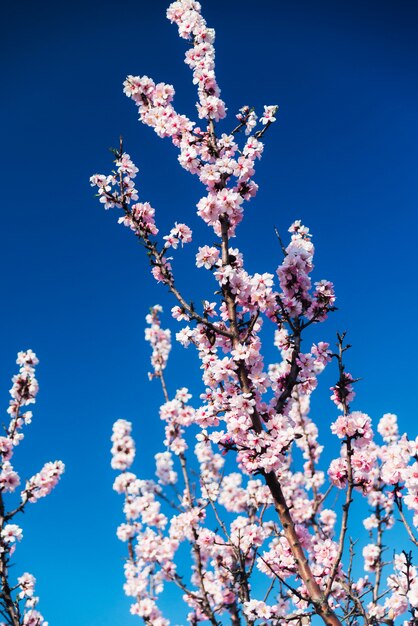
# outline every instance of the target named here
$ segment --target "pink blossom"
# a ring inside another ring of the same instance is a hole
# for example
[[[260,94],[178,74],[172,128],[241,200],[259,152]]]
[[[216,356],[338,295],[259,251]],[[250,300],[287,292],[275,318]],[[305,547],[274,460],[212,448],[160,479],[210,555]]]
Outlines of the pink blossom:
[[[22,576],[18,577],[18,583],[20,587],[21,591],[19,593],[20,598],[28,597],[29,598],[33,597],[36,580],[34,576],[28,573],[24,573]]]
[[[132,465],[135,455],[135,446],[134,441],[130,434],[132,427],[131,423],[124,420],[120,419],[115,422],[113,428],[112,441],[113,443],[111,451],[112,455],[112,469],[126,470]]]
[[[4,541],[9,544],[13,544],[17,541],[21,541],[23,534],[21,528],[15,524],[6,524],[1,531],[1,536]]]
[[[204,246],[199,248],[199,252],[196,256],[196,263],[197,267],[205,267],[205,269],[209,269],[213,267],[218,261],[219,257],[219,250],[213,247]]]
[[[355,411],[347,415],[340,416],[331,426],[331,431],[340,438],[349,437],[349,438],[360,437],[366,439],[370,439],[372,436],[371,425],[371,421],[369,416],[359,411]]]
[[[65,470],[64,464],[60,461],[46,463],[38,474],[35,475],[27,481],[24,493],[26,493],[30,502],[34,502],[40,498],[47,496],[57,484]]]
[[[275,116],[279,107],[276,105],[270,105],[268,106],[264,106],[264,112],[263,117],[260,118],[260,122],[264,125],[276,121],[276,117]]]
[[[376,567],[377,561],[380,556],[380,550],[378,546],[374,544],[369,544],[363,548],[364,566],[365,571],[373,571]]]
[[[398,431],[397,416],[390,413],[385,413],[382,417],[378,424],[377,429],[380,435],[383,437],[384,441],[389,442],[396,440],[398,436]]]

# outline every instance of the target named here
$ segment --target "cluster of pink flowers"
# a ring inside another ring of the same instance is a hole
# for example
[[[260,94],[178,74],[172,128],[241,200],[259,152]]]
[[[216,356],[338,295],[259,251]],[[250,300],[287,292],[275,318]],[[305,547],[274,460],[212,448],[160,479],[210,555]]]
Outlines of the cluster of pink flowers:
[[[162,485],[176,484],[177,480],[177,473],[173,469],[174,464],[172,454],[168,451],[166,452],[158,453],[156,456],[156,475]]]
[[[22,529],[18,525],[14,524],[7,524],[2,527],[1,533],[1,537],[3,541],[7,544],[13,544],[17,541],[21,540],[23,536]]]
[[[29,501],[34,502],[39,499],[48,495],[56,485],[60,479],[64,471],[65,467],[62,461],[57,461],[53,462],[47,462],[43,467],[40,472],[36,474],[27,481],[25,489],[23,493],[27,495]]]
[[[117,535],[120,540],[129,544],[130,558],[125,566],[125,593],[136,600],[131,607],[131,613],[143,618],[146,622],[162,626],[168,626],[169,622],[163,618],[157,606],[153,592],[148,590],[153,587],[157,591],[164,578],[161,573],[154,574],[153,570],[161,561],[164,565],[174,558],[176,544],[172,541],[172,550],[163,540],[161,534],[167,523],[167,518],[160,511],[160,503],[156,500],[161,488],[152,481],[139,480],[133,472],[127,472],[134,459],[135,451],[133,445],[127,456],[119,447],[126,445],[126,439],[130,440],[131,424],[123,420],[118,420],[114,427],[112,454],[112,467],[121,471],[114,483],[114,490],[125,497],[124,510],[126,521],[117,528]],[[170,474],[169,459],[159,456],[157,460],[157,471],[161,477],[162,484],[169,484],[171,480],[175,480],[174,473]]]
[[[251,108],[247,105],[240,109],[236,117],[239,121],[245,128],[245,134],[247,135],[251,134],[254,128],[256,127],[258,118],[253,108]]]
[[[115,170],[108,176],[97,174],[90,177],[90,183],[92,187],[97,187],[99,199],[106,209],[116,207],[124,209],[124,215],[119,218],[118,222],[131,229],[136,235],[141,236],[145,234],[150,235],[158,235],[158,230],[155,224],[155,211],[148,202],[143,203],[135,202],[139,196],[134,182],[138,169],[131,160],[130,155],[121,151],[116,155],[115,164]]]
[[[20,495],[20,502],[9,510],[5,497],[6,493],[14,492],[21,482],[20,477],[11,464],[14,449],[24,438],[23,427],[31,422],[33,413],[25,408],[34,403],[39,389],[35,374],[35,367],[39,362],[33,350],[18,352],[16,361],[19,366],[19,373],[12,378],[11,398],[8,410],[10,421],[0,441],[0,508],[1,512],[0,539],[0,569],[2,573],[2,592],[0,596],[0,607],[2,615],[8,619],[7,623],[20,624],[24,626],[48,626],[41,613],[36,609],[39,599],[34,593],[35,579],[31,574],[26,573],[19,577],[17,585],[13,585],[8,579],[11,558],[15,551],[17,543],[22,540],[23,532],[19,525],[12,522],[15,516],[24,511],[28,502],[34,502],[50,493],[59,480],[64,470],[64,464],[60,461],[46,463],[39,473],[28,479]]]
[[[187,52],[185,61],[193,71],[193,83],[197,86],[199,101],[197,105],[198,112],[201,119],[209,118],[218,121],[226,116],[225,104],[220,98],[220,89],[215,78],[215,50],[213,44],[215,37],[215,31],[207,27],[206,22],[201,14],[201,7],[199,3],[193,0],[179,0],[171,4],[167,11],[167,16],[169,20],[177,25],[180,37],[193,41],[193,47]]]
[[[124,84],[124,91],[138,106],[141,121],[152,127],[160,137],[170,137],[180,151],[179,162],[186,170],[199,176],[209,194],[198,203],[198,213],[206,223],[212,226],[217,234],[221,233],[220,217],[227,218],[230,236],[234,234],[237,224],[242,220],[243,212],[242,203],[257,194],[257,185],[253,180],[255,159],[262,157],[263,144],[259,139],[267,127],[276,120],[277,105],[264,106],[264,115],[259,119],[264,130],[250,134],[241,150],[235,140],[235,136],[242,124],[249,135],[257,126],[257,115],[247,106],[239,113],[240,126],[229,134],[216,137],[213,124],[224,117],[226,112],[214,72],[214,30],[207,27],[198,2],[182,0],[171,4],[167,12],[168,18],[178,26],[181,37],[191,40],[193,45],[186,54],[186,62],[193,71],[193,81],[197,88],[199,101],[197,105],[199,118],[207,120],[208,125],[205,131],[185,116],[177,113],[172,104],[174,89],[171,85],[155,82],[147,76],[128,76]],[[92,186],[97,186],[99,195],[106,208],[117,206],[124,209],[125,215],[118,220],[138,233],[156,234],[154,211],[148,203],[130,205],[138,196],[133,181],[138,170],[128,155],[120,150],[116,155],[116,170],[109,176],[97,174],[90,178]],[[179,239],[177,226],[166,238],[166,246],[175,246]],[[191,239],[188,227],[179,225],[186,234],[185,242]],[[161,281],[163,276],[155,271],[154,276]],[[234,178],[235,184],[227,185]]]
[[[18,583],[17,590],[19,591],[18,596],[19,601],[24,602],[23,614],[21,616],[22,622],[21,620],[22,626],[48,626],[48,622],[45,621],[42,614],[36,609],[39,599],[35,594],[35,588],[36,580],[34,576],[28,573],[24,573],[22,576],[18,577]]]
[[[233,448],[238,451],[238,460],[243,469],[251,473],[260,469],[279,472],[284,459],[284,454],[295,437],[294,425],[287,415],[293,403],[289,402],[285,412],[277,414],[276,405],[285,389],[290,372],[293,349],[291,339],[283,327],[279,332],[282,349],[282,363],[269,366],[268,372],[264,371],[263,359],[260,353],[261,344],[257,335],[261,328],[261,319],[253,325],[253,332],[244,343],[238,343],[232,348],[230,342],[218,335],[211,344],[202,324],[198,324],[194,329],[187,326],[176,335],[179,342],[186,346],[192,343],[197,347],[202,362],[203,376],[206,392],[202,397],[207,404],[196,412],[195,420],[203,428],[217,427],[222,420],[227,430],[212,432],[208,437],[226,450]],[[237,269],[235,273],[230,272],[227,279],[238,304],[246,311],[264,311],[270,301],[270,312],[277,310],[277,302],[271,286],[273,276],[267,274],[250,277],[242,268],[242,255],[234,251]],[[328,344],[321,342],[308,353],[300,353],[295,361],[300,390],[307,395],[316,388],[318,376],[330,359]],[[253,386],[253,393],[240,393],[239,370],[244,363]],[[252,418],[255,411],[264,416],[265,428],[259,432],[254,432]],[[267,404],[263,396],[269,388],[275,394]],[[231,357],[221,356],[228,347],[231,351]],[[218,278],[223,282],[225,274]]]
[[[332,432],[344,440],[341,450],[341,456],[331,462],[328,473],[332,483],[339,488],[345,487],[348,481],[352,480],[356,488],[361,488],[365,494],[373,488],[377,459],[377,448],[373,441],[373,432],[371,426],[371,420],[369,416],[359,411],[356,411],[339,417],[331,427]]]
[[[266,619],[270,620],[275,617],[276,619],[280,616],[284,616],[284,612],[278,611],[278,606],[276,605],[271,606],[260,600],[251,600],[244,603],[244,612],[246,617],[250,620],[254,621],[258,619]]]
[[[203,333],[190,330],[193,340],[205,355],[204,379],[207,386],[203,406],[196,410],[187,405],[191,397],[186,389],[181,389],[161,406],[161,417],[167,423],[165,444],[171,450],[156,454],[156,474],[158,482],[140,480],[133,474],[124,472],[115,480],[115,490],[125,495],[126,522],[119,527],[117,537],[132,544],[131,556],[126,565],[126,593],[135,598],[131,613],[164,626],[170,622],[161,612],[158,599],[168,581],[181,587],[184,601],[190,606],[189,621],[204,621],[231,611],[240,604],[248,620],[262,620],[265,625],[281,624],[293,604],[294,614],[305,620],[309,614],[309,590],[298,578],[298,567],[285,533],[272,520],[264,521],[260,512],[274,505],[269,490],[259,479],[244,480],[242,473],[225,473],[225,456],[214,451],[214,445],[220,445],[223,450],[236,448],[242,470],[249,474],[262,470],[279,474],[297,527],[299,540],[309,558],[312,572],[320,588],[325,591],[330,580],[334,602],[346,602],[347,575],[340,560],[338,543],[335,539],[337,516],[333,510],[324,508],[320,492],[325,480],[324,473],[317,468],[322,448],[317,442],[318,430],[309,417],[309,397],[315,387],[317,376],[330,360],[329,345],[323,342],[313,346],[309,355],[300,354],[298,365],[301,382],[284,415],[277,415],[265,405],[265,430],[255,434],[251,424],[251,412],[262,406],[248,394],[239,394],[237,387],[236,363],[251,363],[250,352],[241,344],[231,351],[231,360],[218,359],[210,344],[201,345]],[[330,428],[342,441],[341,459],[331,462],[329,478],[340,489],[351,480],[354,487],[366,495],[370,505],[376,512],[363,521],[370,532],[393,526],[394,497],[389,487],[403,483],[409,490],[402,500],[412,508],[410,492],[418,487],[418,463],[410,465],[418,446],[398,434],[396,415],[386,414],[377,427],[386,442],[380,447],[375,444],[369,416],[357,410],[339,416]],[[286,580],[294,589],[271,605],[260,600],[244,598],[233,576],[225,574],[233,569],[237,552],[247,565],[255,562],[258,572],[270,579]],[[402,571],[387,574],[387,586],[390,592],[382,603],[370,600],[367,610],[381,620],[400,615],[415,605],[418,594],[415,570],[411,565],[407,587]],[[196,424],[202,427],[196,437],[195,456],[199,465],[200,493],[191,493],[189,482],[181,482],[175,469],[176,457],[181,460],[183,480],[187,474],[185,429]],[[382,546],[374,541],[363,549],[365,573],[373,573],[382,568]],[[186,540],[192,547],[192,575],[189,584],[176,563],[176,554]],[[208,502],[216,513],[216,521],[222,518],[221,510],[237,515],[221,533],[209,529]],[[170,516],[163,514],[160,503],[170,498],[161,491],[174,486],[179,495],[180,508]],[[282,329],[276,332],[276,344],[282,352],[283,361],[288,363],[292,348],[288,334]],[[292,470],[291,446],[293,442],[301,449],[305,461],[302,473]],[[352,585],[358,593],[370,594],[372,586],[367,576]],[[265,389],[271,388],[281,366],[270,366]],[[280,463],[268,464],[279,441]],[[381,475],[388,471],[391,464],[391,479],[383,481]],[[216,430],[221,420],[227,425],[227,432]],[[348,449],[352,472],[351,479],[347,467]],[[224,347],[227,341],[217,337]],[[152,579],[152,595],[148,591]],[[306,384],[310,377],[316,381]]]
[[[133,163],[128,154],[124,153],[116,158],[115,162],[116,168],[111,175],[106,176],[97,174],[90,177],[90,184],[98,188],[98,194],[100,202],[104,204],[105,209],[109,209],[117,206],[121,206],[125,203],[129,204],[133,201],[138,199],[138,195],[133,180],[136,176],[138,169]],[[119,194],[116,190],[120,190]]]
[[[168,447],[177,438],[173,452],[184,459],[186,445],[183,437],[184,429],[196,423],[206,425],[198,435],[195,454],[199,464],[201,493],[197,502],[188,494],[186,483],[180,500],[185,511],[166,518],[157,501],[161,488],[151,481],[140,481],[132,474],[122,475],[115,483],[117,490],[127,494],[125,508],[127,522],[118,529],[119,539],[135,542],[135,564],[126,564],[128,594],[141,599],[133,605],[132,612],[144,618],[149,614],[156,620],[165,620],[158,608],[158,596],[164,589],[164,580],[179,584],[177,568],[173,560],[181,542],[187,540],[199,550],[199,558],[206,568],[218,560],[225,567],[237,550],[243,554],[246,563],[256,558],[257,570],[270,578],[293,579],[297,574],[297,566],[285,534],[271,522],[265,523],[253,515],[256,509],[272,505],[271,494],[260,480],[249,480],[244,489],[242,474],[224,472],[225,457],[213,451],[213,442],[221,443],[221,447],[232,446],[232,433],[236,438],[233,442],[244,470],[251,474],[261,465],[245,466],[242,459],[257,458],[262,465],[271,454],[268,433],[274,431],[274,442],[286,436],[288,419],[292,425],[286,443],[287,449],[294,440],[301,449],[306,460],[303,473],[290,471],[291,458],[288,451],[281,454],[281,464],[274,469],[282,477],[287,497],[297,522],[300,541],[309,556],[313,573],[320,586],[325,589],[338,555],[338,544],[333,539],[337,517],[334,511],[320,507],[316,524],[320,524],[321,534],[311,534],[308,530],[312,525],[317,505],[309,496],[309,491],[319,489],[324,483],[324,474],[315,468],[322,449],[317,442],[317,429],[308,416],[310,394],[316,385],[302,383],[297,397],[290,404],[287,420],[277,423],[278,416],[272,414],[266,423],[266,430],[250,443],[259,447],[251,457],[247,444],[245,452],[239,450],[237,433],[245,432],[253,438],[251,425],[243,410],[251,411],[252,402],[240,404],[236,418],[230,410],[231,397],[240,398],[230,381],[232,370],[215,385],[218,396],[222,400],[220,385],[227,385],[229,398],[227,425],[232,424],[229,431],[229,440],[213,428],[217,423],[208,419],[207,406],[196,411],[187,405],[191,395],[184,389],[179,390],[173,399],[162,405],[161,416],[168,424],[168,433],[175,433],[174,439],[167,436],[165,443]],[[205,591],[217,616],[239,600],[233,582],[216,568],[205,570]],[[337,419],[331,430],[341,438],[349,438],[353,442],[372,441],[370,419],[363,413],[355,412]],[[204,526],[207,517],[197,503],[210,502],[212,507],[223,507],[226,511],[240,514],[231,524],[226,536],[218,535]],[[322,342],[313,346],[310,354],[299,360],[302,381],[319,374],[330,359],[329,345]],[[283,615],[281,605],[269,605],[258,600],[243,601],[243,611],[249,618],[266,619],[266,624],[274,623]],[[157,476],[162,487],[179,486],[178,473],[173,470],[175,458],[168,452],[156,454]],[[191,580],[197,588],[183,596],[192,609],[188,619],[208,619],[208,612],[196,598],[199,593],[199,578],[194,575]],[[293,602],[302,619],[309,604],[309,594],[304,584],[299,584],[285,602],[286,607]],[[345,576],[341,563],[336,564],[337,577],[331,585],[334,598],[344,598],[344,586],[338,581]],[[276,344],[283,350],[285,362],[289,355],[289,339],[283,330],[277,331]],[[150,581],[151,571],[157,593],[152,597],[143,598],[146,581]],[[238,346],[232,353],[233,361],[240,362],[248,357],[244,349]],[[271,542],[259,556],[256,552]],[[264,471],[271,471],[267,464]],[[139,516],[140,524],[134,522]]]
[[[113,442],[111,453],[112,451],[112,469],[126,470],[132,465],[135,455],[135,444],[131,435],[132,423],[122,419],[118,419],[113,426],[112,442]]]
[[[372,601],[367,606],[368,613],[378,622],[384,622],[388,616],[390,620],[395,620],[409,611],[412,615],[414,620],[415,611],[418,606],[418,580],[417,569],[412,564],[411,555],[404,552],[399,554],[395,554],[393,560],[393,573],[388,576],[387,581],[387,586],[389,593],[383,602]],[[379,556],[375,554],[374,563],[373,560],[373,550],[368,546],[370,554],[365,553],[369,560],[368,565],[372,570],[379,566]],[[405,620],[404,624],[409,626],[410,621]]]
[[[188,226],[184,224],[179,224],[177,222],[168,235],[163,237],[166,241],[165,246],[167,248],[171,247],[175,249],[177,248],[179,243],[183,244],[191,242],[192,238],[192,232]]]
[[[20,412],[22,408],[31,404],[35,403],[39,388],[37,380],[35,376],[35,367],[39,362],[35,354],[32,350],[22,351],[18,353],[16,363],[20,366],[19,373],[12,377],[13,386],[10,390],[11,399],[7,411],[11,417],[11,423],[9,429],[13,431],[13,435],[25,424],[30,424],[32,417],[31,411]],[[15,437],[19,440],[24,437],[21,433]]]
[[[186,403],[191,397],[186,388],[181,388],[176,394],[173,400],[166,401],[160,408],[160,417],[166,423],[164,444],[177,456],[183,453],[187,448],[187,444],[184,438],[184,428],[191,425],[194,421],[195,410]]]
[[[355,394],[353,386],[354,379],[350,373],[344,372],[343,376],[338,381],[335,386],[331,387],[332,394],[331,399],[336,405],[340,410],[344,410],[345,406],[353,401]]]
[[[283,295],[281,300],[284,308],[290,317],[305,316],[310,320],[322,321],[326,319],[328,311],[332,309],[335,302],[334,288],[331,282],[324,280],[315,283],[315,291],[311,295],[311,280],[309,275],[313,268],[313,260],[314,248],[308,228],[304,227],[298,219],[289,229],[292,235],[290,244],[286,249],[286,255],[284,261],[277,271]]]
[[[146,317],[146,321],[148,325],[145,331],[145,338],[150,344],[152,348],[152,353],[151,362],[154,372],[155,373],[149,375],[151,379],[153,375],[159,376],[165,368],[171,348],[171,333],[169,329],[162,329],[160,322],[159,315],[162,311],[162,307],[159,305],[155,305],[150,309],[150,313]]]

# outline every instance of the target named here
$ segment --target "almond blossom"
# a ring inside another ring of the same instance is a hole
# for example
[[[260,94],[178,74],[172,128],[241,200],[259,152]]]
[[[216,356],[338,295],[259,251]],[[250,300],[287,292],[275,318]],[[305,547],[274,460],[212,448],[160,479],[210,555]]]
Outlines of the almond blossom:
[[[127,76],[123,91],[137,106],[140,121],[174,144],[180,165],[204,185],[197,206],[197,216],[208,229],[207,240],[195,250],[196,267],[209,272],[214,291],[204,296],[199,307],[185,296],[175,280],[175,260],[184,244],[192,242],[191,226],[176,222],[170,232],[159,239],[156,212],[148,202],[140,202],[135,180],[138,170],[121,144],[115,152],[115,168],[110,175],[95,174],[90,180],[105,208],[120,210],[119,222],[128,227],[145,247],[154,279],[168,288],[174,299],[171,316],[182,326],[174,334],[162,325],[163,310],[158,304],[150,309],[145,336],[152,349],[150,379],[160,382],[162,398],[160,417],[164,424],[163,449],[156,453],[154,478],[139,478],[135,472],[134,424],[122,418],[115,422],[112,438],[112,468],[119,472],[113,487],[123,498],[124,519],[116,534],[127,546],[124,593],[132,599],[131,612],[148,624],[169,625],[163,598],[168,585],[176,588],[187,609],[187,622],[254,626],[315,623],[319,617],[327,626],[390,624],[399,617],[412,626],[418,618],[418,588],[414,557],[408,546],[418,546],[418,441],[400,434],[395,414],[386,413],[374,430],[374,417],[352,407],[357,379],[347,371],[344,361],[348,347],[344,334],[338,334],[336,347],[308,335],[335,310],[336,297],[333,283],[314,272],[315,247],[310,229],[297,219],[290,225],[288,241],[279,240],[283,258],[272,257],[271,267],[249,271],[243,252],[235,242],[249,202],[257,195],[256,166],[264,151],[264,139],[278,113],[277,105],[265,105],[261,116],[248,104],[240,109],[231,131],[217,130],[227,111],[215,73],[215,34],[203,18],[199,1],[179,0],[170,5],[166,15],[189,44],[185,58],[197,90],[197,121],[178,112],[174,105],[175,88],[146,76]],[[166,378],[172,335],[183,347],[197,351],[203,385],[193,399],[186,386],[172,391]],[[311,410],[311,396],[319,384],[321,372],[333,362],[337,370],[331,390],[334,406],[320,421]],[[384,555],[388,533],[396,524],[407,548],[389,562]],[[357,506],[370,540],[357,548],[348,533]],[[328,428],[334,437],[326,456],[321,440]],[[265,348],[270,333],[278,353],[272,358]],[[13,469],[8,466],[4,484],[14,488]],[[8,444],[0,441],[5,456],[10,455]]]
[[[0,439],[0,577],[1,583],[0,612],[11,626],[48,626],[41,613],[36,609],[39,599],[35,594],[35,577],[27,572],[17,577],[17,583],[14,582],[11,574],[17,545],[23,539],[23,529],[13,521],[20,513],[26,511],[28,504],[48,495],[59,481],[64,471],[64,465],[61,461],[47,462],[38,473],[25,481],[19,475],[11,463],[15,448],[23,440],[25,427],[31,423],[33,413],[25,408],[35,403],[39,388],[35,371],[38,359],[32,350],[18,352],[16,363],[19,365],[19,372],[12,379],[11,397],[7,411],[10,418],[9,424],[4,427],[4,434]],[[7,494],[16,492],[20,485],[24,485],[17,501],[9,502]]]

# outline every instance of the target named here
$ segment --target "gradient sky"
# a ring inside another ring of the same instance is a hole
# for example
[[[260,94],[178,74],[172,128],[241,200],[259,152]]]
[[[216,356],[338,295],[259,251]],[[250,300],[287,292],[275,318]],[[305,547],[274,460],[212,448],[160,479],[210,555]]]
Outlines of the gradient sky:
[[[16,575],[28,570],[37,577],[42,611],[52,626],[131,626],[139,621],[131,617],[121,589],[124,550],[115,537],[122,501],[111,489],[113,474],[109,467],[109,438],[113,421],[121,417],[134,421],[138,450],[137,472],[149,478],[154,454],[160,450],[161,426],[156,412],[161,399],[159,385],[147,382],[149,350],[143,339],[144,318],[149,306],[159,301],[168,311],[173,302],[151,278],[145,256],[129,232],[116,224],[116,214],[104,213],[87,181],[92,173],[110,171],[111,157],[109,150],[123,133],[126,148],[140,168],[138,181],[142,198],[157,208],[160,228],[166,233],[176,220],[187,222],[196,233],[196,242],[177,257],[179,283],[196,302],[209,295],[201,271],[190,269],[196,244],[206,241],[207,233],[194,214],[202,190],[196,180],[178,166],[175,149],[137,121],[136,106],[121,93],[126,74],[146,74],[176,86],[176,109],[194,116],[195,92],[183,59],[185,44],[165,18],[166,3],[161,0],[115,3],[110,0],[36,3],[23,0],[4,6],[1,30],[3,93],[0,103],[2,123],[1,266],[1,402],[6,410],[16,351],[32,347],[42,361],[38,370],[41,389],[32,424],[15,458],[22,475],[34,474],[46,460],[61,458],[68,468],[61,484],[49,498],[33,505],[21,521],[25,537],[16,555]],[[217,33],[217,76],[232,119],[241,105],[280,104],[279,119],[266,138],[266,149],[256,177],[261,192],[250,205],[238,234],[251,271],[274,271],[280,258],[273,226],[284,234],[292,221],[301,218],[312,230],[317,251],[315,277],[334,281],[339,311],[311,334],[318,340],[334,341],[336,330],[348,330],[353,348],[347,358],[349,371],[360,378],[355,406],[377,419],[385,412],[399,413],[401,427],[416,435],[417,340],[417,167],[418,157],[417,4],[404,1],[267,0],[261,4],[245,0],[207,0],[203,14]],[[185,385],[199,394],[195,355],[176,346],[168,375],[170,389]],[[328,433],[337,412],[327,398],[336,370],[324,374],[313,408],[321,430],[321,441],[337,446]]]

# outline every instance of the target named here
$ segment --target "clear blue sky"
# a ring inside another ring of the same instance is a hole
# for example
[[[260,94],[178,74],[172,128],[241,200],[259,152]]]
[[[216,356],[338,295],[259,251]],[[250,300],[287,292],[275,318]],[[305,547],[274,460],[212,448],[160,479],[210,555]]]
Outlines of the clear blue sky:
[[[15,460],[28,476],[49,459],[61,458],[67,465],[66,475],[53,495],[33,506],[22,521],[25,536],[16,556],[16,575],[27,570],[37,576],[42,610],[52,626],[128,626],[135,623],[121,590],[124,549],[113,533],[121,518],[121,500],[110,490],[114,475],[109,468],[109,437],[113,420],[120,417],[134,421],[139,454],[138,473],[148,477],[154,452],[160,450],[159,389],[147,381],[149,351],[143,339],[144,317],[149,306],[159,301],[169,310],[172,302],[150,277],[146,259],[133,237],[100,208],[87,181],[92,173],[109,171],[111,157],[106,148],[117,144],[120,133],[139,168],[140,193],[156,207],[163,232],[177,219],[190,224],[200,242],[207,236],[194,213],[200,190],[198,183],[177,165],[175,149],[138,123],[135,106],[121,92],[126,74],[146,74],[176,86],[176,108],[192,115],[196,96],[183,58],[185,46],[165,17],[166,2],[91,0],[35,3],[24,0],[6,6],[1,24],[2,94],[1,294],[1,327],[0,398],[5,410],[16,351],[30,347],[39,354],[40,393],[33,424]],[[280,255],[272,226],[284,232],[299,217],[311,228],[317,249],[315,277],[331,279],[336,285],[339,310],[330,322],[315,329],[315,338],[332,341],[336,330],[348,330],[353,347],[348,362],[353,375],[361,377],[356,405],[377,419],[385,412],[398,412],[402,427],[416,434],[417,326],[417,169],[418,157],[417,4],[410,1],[268,0],[255,4],[249,0],[209,0],[203,5],[207,22],[217,30],[217,75],[232,117],[241,105],[280,104],[279,120],[268,135],[265,154],[258,167],[259,196],[249,205],[240,244],[248,259],[250,271],[274,271]],[[328,425],[337,415],[327,396],[336,371],[325,374],[314,405],[324,442],[331,442]],[[184,385],[197,389],[198,375],[185,371],[195,356],[176,347],[177,366],[171,369],[170,387]],[[209,295],[197,287],[203,271],[186,273],[194,253],[191,247],[178,262],[179,280],[196,300]]]

